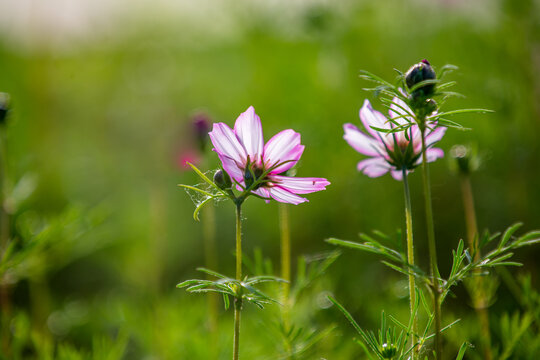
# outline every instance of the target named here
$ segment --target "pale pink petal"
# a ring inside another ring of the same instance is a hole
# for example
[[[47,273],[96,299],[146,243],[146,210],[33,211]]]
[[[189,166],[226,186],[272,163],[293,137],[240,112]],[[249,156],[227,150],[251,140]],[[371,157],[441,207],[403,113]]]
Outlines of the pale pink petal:
[[[234,130],[238,138],[245,148],[247,154],[250,158],[250,161],[260,164],[261,157],[263,150],[264,142],[261,122],[259,117],[255,112],[254,106],[251,106],[237,118],[234,128]]]
[[[287,156],[287,162],[277,167],[268,173],[271,174],[279,174],[284,172],[288,170],[294,166],[300,158],[304,150],[304,146],[302,145],[297,145],[296,147],[291,150]]]
[[[262,187],[256,190],[252,190],[252,193],[254,193],[262,197],[266,198],[270,198],[270,196],[269,192],[267,188]],[[266,200],[267,204],[269,201],[270,200]]]
[[[323,178],[312,178],[292,177],[275,175],[270,178],[280,187],[292,193],[297,194],[305,194],[323,190],[331,183],[329,181]]]
[[[291,129],[287,129],[273,136],[265,145],[263,151],[263,160],[266,167],[268,168],[275,165],[290,160],[294,160],[283,165],[287,165],[287,169],[293,166],[299,158],[303,150],[303,146],[300,150],[300,134]]]
[[[399,181],[402,181],[403,179],[403,175],[402,170],[393,170],[391,171],[391,175],[395,180]],[[407,171],[408,174],[411,171]]]
[[[377,138],[382,135],[379,131],[372,129],[372,126],[377,128],[386,129],[390,129],[390,123],[383,114],[373,109],[368,99],[366,99],[359,113],[360,118],[365,128],[373,137]]]
[[[345,133],[343,137],[347,142],[352,147],[357,151],[362,154],[369,156],[379,156],[382,151],[383,153],[384,146],[381,140],[372,138],[368,136],[359,130],[354,124],[347,123],[343,126]]]
[[[429,162],[433,162],[438,159],[444,157],[444,152],[442,149],[438,148],[431,148],[426,150],[426,155],[428,163]]]
[[[223,169],[232,178],[233,178],[238,182],[243,182],[244,172],[243,168],[239,167],[239,164],[234,160],[227,156],[218,153],[218,156],[222,163]]]
[[[271,197],[275,200],[279,202],[286,203],[290,203],[296,205],[304,202],[308,202],[308,199],[301,197],[290,192],[278,186],[275,186],[268,189]]]
[[[391,104],[389,112],[390,117],[395,120],[398,124],[402,125],[414,122],[414,119],[408,114],[414,114],[414,113],[405,102],[395,96],[392,100],[393,103]]]
[[[438,159],[444,157],[444,152],[442,149],[438,148],[430,148],[426,150],[426,155],[428,163],[433,162]],[[421,154],[416,162],[416,166],[422,163],[422,157]]]
[[[214,150],[219,154],[226,156],[240,163],[245,164],[247,157],[246,151],[243,146],[239,141],[232,129],[229,128],[226,124],[222,123],[215,123],[213,126],[213,130],[209,134],[210,138],[214,146]]]
[[[389,171],[392,167],[381,157],[376,157],[374,158],[367,159],[359,162],[357,166],[358,171],[362,172],[366,175],[370,177],[378,177],[383,175]]]
[[[411,127],[412,136],[411,136],[413,144],[413,149],[415,153],[416,153],[420,152],[422,147],[421,132],[418,126],[416,124],[412,126]]]
[[[428,147],[441,140],[445,133],[447,129],[446,127],[440,126],[438,127],[437,127],[433,130],[426,130],[427,132],[426,139],[426,146],[429,146]]]

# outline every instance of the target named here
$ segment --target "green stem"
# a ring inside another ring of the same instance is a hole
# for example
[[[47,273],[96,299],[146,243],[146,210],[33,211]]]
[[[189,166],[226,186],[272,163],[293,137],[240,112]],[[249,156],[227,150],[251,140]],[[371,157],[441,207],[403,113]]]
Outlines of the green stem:
[[[407,172],[404,167],[402,170],[405,199],[405,213],[406,223],[407,245],[407,254],[409,266],[414,266],[414,254],[413,233],[412,210],[409,186],[408,181]],[[415,309],[416,298],[415,285],[415,275],[409,272],[409,285],[410,307],[411,318],[413,318],[413,326],[412,330],[413,334],[411,340],[413,345],[417,342],[418,324]],[[414,360],[416,356],[417,348],[411,354],[411,359]],[[412,272],[412,269],[408,270]]]
[[[434,228],[432,204],[430,182],[428,165],[426,152],[425,131],[425,126],[421,127],[422,151],[422,169],[424,193],[427,231],[430,260],[430,264],[432,283],[432,288],[434,305],[435,335],[435,346],[436,358],[440,360],[442,355],[441,328],[441,313],[439,297],[440,299],[439,273],[438,268],[436,246]]]
[[[237,202],[236,205],[236,279],[240,281],[242,280],[242,255],[241,232],[241,202]],[[234,301],[234,329],[233,360],[238,360],[239,358],[240,323],[242,303],[241,293]]]
[[[474,291],[469,292],[471,296],[481,327],[481,337],[485,360],[491,360],[493,357],[491,351],[491,341],[489,315],[487,307],[487,297],[485,289],[485,283],[487,279],[481,276],[476,276],[472,279]],[[479,261],[481,257],[480,250],[478,246],[478,236],[476,216],[474,208],[474,201],[472,187],[470,177],[466,174],[462,174],[461,179],[461,186],[467,231],[467,235],[469,246],[474,255],[474,260]]]
[[[279,206],[280,231],[281,239],[281,278],[287,282],[283,282],[283,298],[285,323],[288,325],[288,314],[290,285],[291,259],[290,236],[288,212],[288,208],[286,204],[280,203]]]
[[[283,283],[283,288],[282,301],[283,305],[282,310],[282,318],[284,327],[287,333],[290,328],[290,303],[289,301],[291,273],[291,257],[290,236],[289,213],[287,204],[281,203],[279,205],[279,219],[281,243],[281,276],[286,282]],[[288,338],[286,336],[285,341],[285,349],[289,355],[289,358],[292,358],[291,351],[292,353],[292,348]]]

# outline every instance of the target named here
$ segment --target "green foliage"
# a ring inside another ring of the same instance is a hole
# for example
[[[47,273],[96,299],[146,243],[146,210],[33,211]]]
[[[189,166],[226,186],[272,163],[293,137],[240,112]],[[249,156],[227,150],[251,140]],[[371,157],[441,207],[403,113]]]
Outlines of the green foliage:
[[[250,277],[245,277],[242,281],[230,278],[226,276],[204,268],[196,269],[219,279],[214,281],[209,280],[197,279],[187,280],[177,285],[177,288],[186,288],[186,291],[192,293],[208,293],[210,292],[222,294],[226,310],[230,304],[230,296],[234,299],[245,300],[253,304],[262,309],[264,305],[278,302],[265,294],[253,286],[263,283],[272,282],[285,282],[282,279],[272,276],[267,275]]]

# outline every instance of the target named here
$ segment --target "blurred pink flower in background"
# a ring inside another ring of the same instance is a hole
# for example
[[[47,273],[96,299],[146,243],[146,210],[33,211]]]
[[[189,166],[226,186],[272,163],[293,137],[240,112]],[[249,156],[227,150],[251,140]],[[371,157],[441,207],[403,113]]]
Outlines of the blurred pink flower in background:
[[[186,163],[188,162],[198,166],[204,159],[206,146],[208,142],[208,134],[211,128],[212,121],[209,115],[206,112],[200,111],[192,115],[188,127],[184,132],[184,135],[176,153],[175,158],[175,162],[180,170],[189,170],[192,168]]]

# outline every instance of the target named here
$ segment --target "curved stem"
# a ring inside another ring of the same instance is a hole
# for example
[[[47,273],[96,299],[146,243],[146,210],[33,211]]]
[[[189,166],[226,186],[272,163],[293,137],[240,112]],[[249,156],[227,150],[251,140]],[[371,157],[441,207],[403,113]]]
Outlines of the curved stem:
[[[441,333],[441,313],[439,297],[440,299],[439,273],[438,268],[436,246],[434,228],[432,204],[430,182],[428,165],[426,152],[425,127],[421,129],[422,149],[422,169],[424,193],[427,231],[431,273],[433,298],[434,302],[435,332],[435,344],[436,358],[440,360],[442,354]]]
[[[236,206],[236,279],[240,281],[242,280],[242,255],[241,232],[241,203],[237,203]],[[240,323],[242,303],[241,293],[234,301],[234,325],[233,356],[233,360],[238,360],[239,358]]]
[[[407,255],[409,266],[414,266],[414,254],[413,233],[412,210],[409,187],[406,168],[403,168],[402,171],[404,188],[405,202],[406,233],[407,237]],[[411,340],[413,345],[417,342],[418,324],[415,309],[416,298],[415,285],[415,278],[413,273],[409,273],[409,285],[410,307],[411,318],[413,318],[413,325],[412,330],[413,334]],[[416,356],[417,348],[411,354],[411,359],[414,360]],[[412,269],[408,270],[412,272]]]

